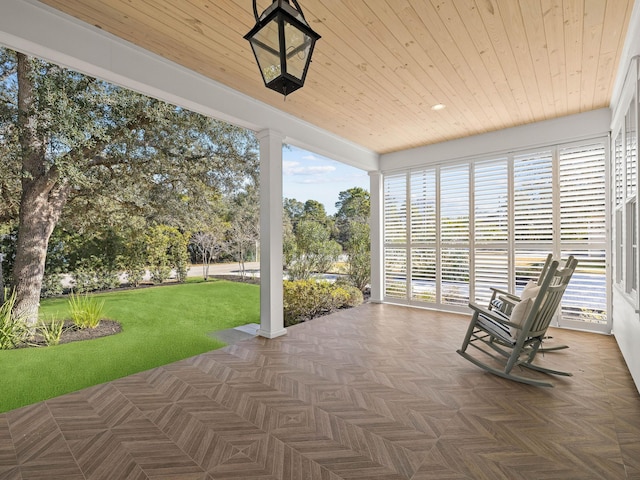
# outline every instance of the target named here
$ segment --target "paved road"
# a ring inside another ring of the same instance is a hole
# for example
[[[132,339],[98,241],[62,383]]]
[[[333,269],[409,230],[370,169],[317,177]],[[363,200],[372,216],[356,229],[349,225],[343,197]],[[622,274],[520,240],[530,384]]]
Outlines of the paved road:
[[[220,275],[240,275],[239,263],[235,262],[233,263],[221,263],[211,264],[209,267],[209,276]],[[245,271],[247,276],[255,276],[259,277],[259,262],[245,262]],[[199,264],[193,264],[188,271],[188,276],[191,277],[203,276],[203,265]]]

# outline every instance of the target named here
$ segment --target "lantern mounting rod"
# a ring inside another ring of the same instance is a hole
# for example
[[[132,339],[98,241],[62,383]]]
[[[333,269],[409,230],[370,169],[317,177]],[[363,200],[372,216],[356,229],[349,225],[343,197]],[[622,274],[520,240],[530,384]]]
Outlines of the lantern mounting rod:
[[[257,23],[259,21],[259,17],[257,7],[257,0],[253,0],[253,8],[254,16]],[[300,6],[297,1],[298,0],[292,0],[294,4],[294,5],[304,20],[306,21],[306,19],[302,10]],[[288,2],[290,0],[283,0]],[[274,2],[278,0],[273,0]]]

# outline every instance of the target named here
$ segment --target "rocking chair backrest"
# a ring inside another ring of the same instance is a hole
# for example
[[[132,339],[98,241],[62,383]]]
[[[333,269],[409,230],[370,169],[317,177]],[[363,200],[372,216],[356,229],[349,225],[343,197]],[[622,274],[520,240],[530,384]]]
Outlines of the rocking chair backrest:
[[[542,279],[541,277],[540,290],[533,305],[529,316],[523,324],[523,330],[528,338],[536,337],[544,335],[560,305],[561,300],[578,262],[572,255],[567,260],[565,267],[559,270],[559,261],[552,261]]]

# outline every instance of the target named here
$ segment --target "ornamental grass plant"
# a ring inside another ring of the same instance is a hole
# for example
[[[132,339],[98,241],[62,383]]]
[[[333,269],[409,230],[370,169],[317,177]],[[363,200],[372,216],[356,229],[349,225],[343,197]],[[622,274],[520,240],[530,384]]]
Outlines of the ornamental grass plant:
[[[93,328],[98,326],[104,310],[104,300],[97,297],[86,294],[71,294],[69,298],[69,310],[72,322],[78,329]]]

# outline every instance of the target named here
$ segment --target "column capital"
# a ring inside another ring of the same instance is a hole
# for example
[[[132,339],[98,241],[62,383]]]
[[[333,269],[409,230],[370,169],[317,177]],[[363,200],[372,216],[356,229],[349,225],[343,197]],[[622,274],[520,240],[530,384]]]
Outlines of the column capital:
[[[284,134],[276,130],[270,129],[264,129],[257,132],[256,133],[256,137],[260,140],[264,139],[265,138],[280,139],[282,141],[284,140],[285,136]]]

